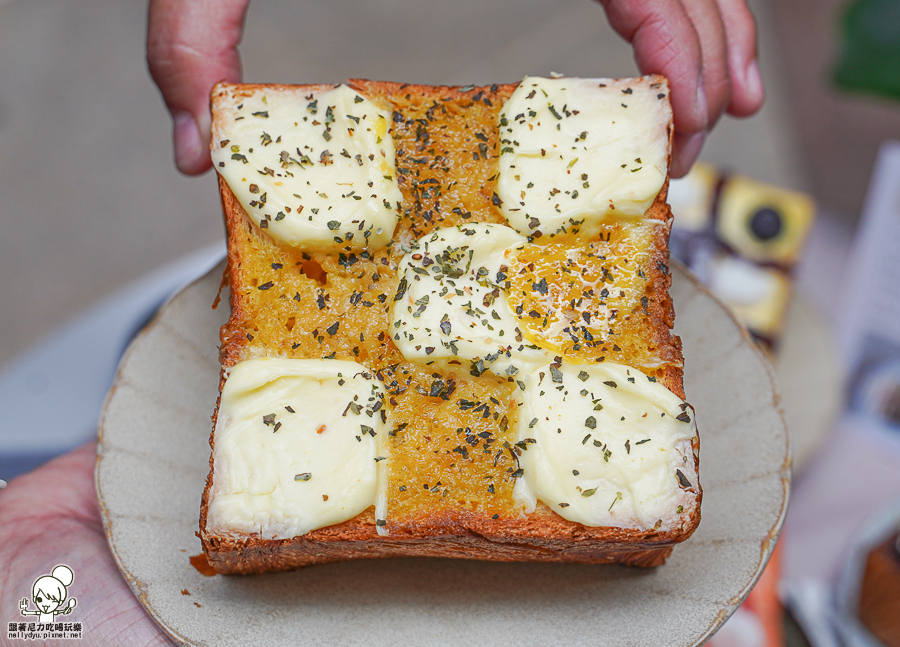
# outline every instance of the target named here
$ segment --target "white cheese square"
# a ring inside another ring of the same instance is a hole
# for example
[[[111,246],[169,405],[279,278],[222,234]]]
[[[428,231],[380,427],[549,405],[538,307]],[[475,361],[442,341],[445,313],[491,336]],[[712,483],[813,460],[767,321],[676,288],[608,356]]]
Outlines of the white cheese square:
[[[519,461],[528,492],[562,517],[585,525],[664,530],[680,527],[697,505],[698,482],[692,443],[697,433],[692,410],[668,389],[634,368],[606,362],[594,365],[548,364],[537,369],[525,379],[524,403],[519,412],[517,442],[522,451]]]
[[[232,368],[222,391],[214,437],[214,471],[207,518],[207,531],[213,534],[255,535],[267,540],[289,538],[353,518],[377,502],[380,463],[384,462],[383,441],[385,428],[382,385],[361,365],[353,361],[276,359],[245,360]]]
[[[419,239],[401,263],[399,287],[392,302],[390,334],[406,360],[445,367],[460,367],[476,375],[489,371],[502,377],[513,377],[549,360],[547,353],[525,340],[506,299],[507,278],[516,248],[526,240],[506,225],[474,223],[469,225],[439,229]]]
[[[589,236],[605,216],[641,217],[653,202],[665,182],[672,114],[667,83],[658,76],[627,79],[594,79],[525,77],[504,105],[498,126],[501,142],[500,170],[496,191],[502,202],[501,211],[516,230],[526,236],[554,235],[577,230]]]
[[[388,131],[389,114],[345,84],[332,90],[305,94],[299,88],[265,88],[249,93],[234,86],[225,86],[215,97],[216,116],[212,136],[212,158],[215,166],[252,220],[277,241],[306,250],[379,249],[390,241],[398,220],[401,194],[396,178],[394,143]]]

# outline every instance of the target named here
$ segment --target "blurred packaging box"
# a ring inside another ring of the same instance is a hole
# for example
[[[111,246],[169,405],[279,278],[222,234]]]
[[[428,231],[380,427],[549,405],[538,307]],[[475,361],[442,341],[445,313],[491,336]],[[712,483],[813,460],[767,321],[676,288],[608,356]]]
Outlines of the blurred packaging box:
[[[804,194],[759,182],[741,175],[731,175],[699,162],[686,177],[671,181],[668,198],[675,219],[669,245],[673,256],[688,266],[716,297],[729,307],[755,338],[769,351],[776,349],[791,296],[791,276],[814,220],[815,206],[811,199]]]

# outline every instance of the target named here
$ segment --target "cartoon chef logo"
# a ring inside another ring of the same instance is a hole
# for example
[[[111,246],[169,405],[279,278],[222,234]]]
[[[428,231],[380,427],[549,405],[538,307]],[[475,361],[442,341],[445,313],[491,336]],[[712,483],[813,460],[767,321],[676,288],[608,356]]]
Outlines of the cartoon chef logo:
[[[35,608],[31,610],[28,598],[23,598],[18,605],[21,616],[37,616],[33,621],[9,621],[7,635],[9,639],[34,640],[44,644],[51,640],[61,639],[65,640],[82,639],[84,628],[82,622],[69,620],[69,616],[77,604],[77,600],[69,595],[69,589],[74,579],[74,573],[69,566],[62,564],[56,566],[50,574],[39,577],[34,581],[32,588],[32,602]]]
[[[20,601],[20,612],[22,616],[37,615],[39,623],[44,624],[54,623],[57,615],[69,615],[77,604],[77,600],[73,597],[66,602],[68,595],[67,587],[72,584],[74,577],[73,571],[67,565],[57,565],[49,575],[40,576],[34,583],[32,589],[33,601],[38,609],[29,611],[27,598]]]

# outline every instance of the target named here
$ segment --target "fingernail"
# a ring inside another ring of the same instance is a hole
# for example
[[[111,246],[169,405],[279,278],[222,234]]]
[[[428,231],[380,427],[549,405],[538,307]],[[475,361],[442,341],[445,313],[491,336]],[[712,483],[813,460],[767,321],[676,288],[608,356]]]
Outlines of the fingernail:
[[[704,130],[708,124],[708,105],[704,86],[702,76],[698,80],[696,99],[696,103],[698,115],[698,122]]]
[[[187,112],[176,112],[173,116],[174,127],[173,132],[176,166],[183,172],[190,172],[204,152],[198,126],[193,116]]]
[[[761,97],[763,89],[762,81],[757,59],[753,59],[746,69],[745,76],[746,91],[755,98]]]
[[[705,142],[706,132],[703,131],[690,136],[678,143],[677,148],[677,156],[674,162],[671,170],[672,177],[677,178],[686,175],[699,156]]]

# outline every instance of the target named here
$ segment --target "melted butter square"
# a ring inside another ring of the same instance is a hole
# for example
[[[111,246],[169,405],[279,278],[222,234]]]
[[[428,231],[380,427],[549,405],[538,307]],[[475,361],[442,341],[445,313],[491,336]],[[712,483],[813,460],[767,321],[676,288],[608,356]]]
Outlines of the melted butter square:
[[[673,393],[636,369],[607,362],[599,365],[585,366],[553,363],[539,368],[526,379],[523,408],[519,411],[517,444],[524,449],[519,459],[530,494],[566,519],[588,525],[667,530],[681,525],[697,505],[698,483],[692,444],[697,432],[692,411]]]
[[[390,114],[345,84],[327,91],[303,95],[296,90],[268,88],[250,93],[222,85],[213,98],[216,112],[212,136],[212,162],[252,220],[276,240],[292,247],[315,251],[350,249],[377,249],[387,245],[397,224],[401,195],[396,179],[394,142],[388,131]]]
[[[500,171],[496,191],[502,202],[501,210],[511,225],[521,234],[536,237],[577,232],[590,236],[605,216],[640,218],[656,198],[666,179],[669,138],[672,114],[667,83],[660,77],[645,77],[622,80],[525,77],[505,104],[499,122],[501,142]]]
[[[350,519],[376,503],[380,467],[383,457],[384,421],[382,385],[361,365],[353,361],[327,360],[257,359],[241,362],[232,368],[222,392],[214,438],[214,475],[210,496],[207,529],[215,533],[259,536],[265,539],[289,538]]]
[[[506,290],[515,248],[525,243],[525,239],[506,225],[475,223],[464,226],[439,229],[419,239],[414,249],[405,255],[400,265],[401,277],[392,305],[390,333],[395,343],[406,359],[421,364],[461,369],[476,376],[488,371],[503,377],[511,377],[547,360],[547,354],[525,339],[506,300]]]

